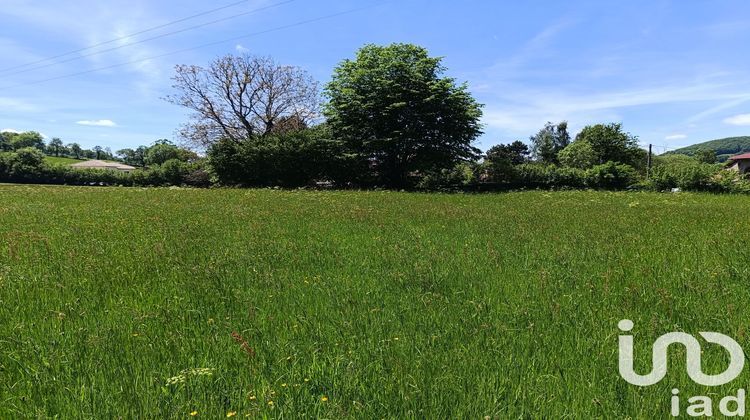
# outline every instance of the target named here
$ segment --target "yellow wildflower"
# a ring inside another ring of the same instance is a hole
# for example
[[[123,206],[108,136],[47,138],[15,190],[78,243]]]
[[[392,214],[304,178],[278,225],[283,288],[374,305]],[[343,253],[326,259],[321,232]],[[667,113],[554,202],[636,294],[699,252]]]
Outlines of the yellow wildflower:
[[[321,401],[323,402],[327,402],[328,401],[328,397],[324,395],[324,396],[321,397]]]
[[[192,411],[190,414],[190,416],[194,417],[198,415],[198,412],[196,411]]]
[[[237,412],[233,411],[231,411],[227,413],[226,416],[228,418],[236,416]]]

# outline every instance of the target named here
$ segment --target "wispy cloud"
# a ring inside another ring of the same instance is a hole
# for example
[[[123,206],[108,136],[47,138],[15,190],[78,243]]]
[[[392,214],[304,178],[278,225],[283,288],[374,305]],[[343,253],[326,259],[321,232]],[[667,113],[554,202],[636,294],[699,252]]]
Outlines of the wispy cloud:
[[[46,36],[66,41],[81,48],[106,42],[99,50],[121,47],[138,39],[136,38],[122,38],[112,44],[107,41],[134,33],[144,28],[165,22],[152,12],[155,8],[140,0],[128,1],[114,0],[106,5],[72,0],[63,7],[56,7],[20,0],[5,0],[0,15],[24,22]],[[158,54],[163,50],[153,43],[144,43],[101,54],[90,55],[95,51],[85,50],[86,57],[83,61],[94,67],[120,62],[134,62],[122,68],[143,79],[150,80],[158,77],[170,66],[165,62],[158,60],[135,62]],[[57,74],[67,68],[80,69],[81,63],[77,60],[69,64],[44,68],[42,72],[33,71],[42,75],[51,70]],[[28,60],[12,55],[14,64],[22,64]],[[66,56],[63,61],[76,56]],[[49,61],[41,64],[48,65]]]
[[[741,126],[750,126],[750,114],[740,114],[724,119],[723,122],[730,125]]]
[[[719,104],[703,111],[688,118],[686,122],[689,124],[699,121],[723,111],[736,107],[750,101],[750,96],[744,96],[725,102]]]
[[[562,33],[575,26],[577,22],[568,18],[563,18],[555,23],[544,28],[534,36],[523,44],[521,48],[508,59],[500,62],[495,69],[504,69],[518,68],[522,67],[529,62],[547,56],[550,52],[550,48]]]
[[[4,97],[0,97],[0,110],[7,111],[11,111],[32,112],[37,110],[37,107],[23,100],[12,98]]]
[[[5,128],[1,130],[0,131],[1,132],[18,133],[20,133],[20,131],[15,129],[9,128]]]
[[[750,92],[729,92],[725,85],[713,83],[698,84],[677,85],[647,88],[601,91],[593,93],[581,93],[573,89],[554,88],[543,91],[510,86],[492,103],[488,105],[485,114],[484,123],[491,127],[528,133],[537,129],[547,121],[566,120],[583,124],[599,120],[618,120],[620,109],[654,105],[689,103],[707,101],[726,101],[748,96]]]
[[[85,120],[77,121],[76,124],[85,126],[108,127],[116,127],[117,125],[114,121],[106,119],[102,119],[104,120]]]
[[[483,122],[490,137],[524,137],[534,133],[547,121],[568,120],[572,131],[589,124],[601,122],[623,122],[628,130],[647,139],[683,140],[687,138],[709,136],[710,125],[704,124],[697,130],[696,123],[723,115],[750,102],[750,85],[741,66],[732,66],[721,60],[709,59],[716,51],[700,46],[693,50],[654,50],[649,46],[665,35],[662,27],[653,32],[639,30],[654,24],[656,20],[644,19],[641,27],[635,24],[632,36],[625,37],[613,36],[605,42],[591,35],[587,28],[589,16],[583,10],[560,20],[537,27],[537,32],[512,53],[497,57],[495,63],[467,75],[472,90],[485,106]],[[682,39],[669,42],[689,42]]]

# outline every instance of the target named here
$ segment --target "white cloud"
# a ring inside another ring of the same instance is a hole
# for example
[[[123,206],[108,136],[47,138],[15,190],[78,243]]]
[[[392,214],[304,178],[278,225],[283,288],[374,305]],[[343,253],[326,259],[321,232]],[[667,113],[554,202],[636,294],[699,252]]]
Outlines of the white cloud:
[[[241,44],[237,44],[235,48],[237,52],[242,53],[246,53],[250,51],[249,49],[245,47]]]
[[[750,114],[741,114],[735,116],[724,119],[723,122],[730,125],[743,126],[750,126]]]
[[[87,126],[108,127],[114,127],[118,125],[114,122],[114,121],[106,119],[102,119],[104,120],[85,120],[77,121],[76,124],[81,125]]]
[[[665,140],[677,140],[686,139],[688,136],[684,134],[672,134],[674,135],[669,135],[665,137]]]

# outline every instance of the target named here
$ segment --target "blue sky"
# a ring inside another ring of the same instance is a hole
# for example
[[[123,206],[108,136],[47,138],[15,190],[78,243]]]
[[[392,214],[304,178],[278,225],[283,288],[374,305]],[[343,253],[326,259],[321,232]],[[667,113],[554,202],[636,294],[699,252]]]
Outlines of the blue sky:
[[[65,0],[3,0],[0,9],[0,129],[35,130],[89,147],[99,145],[115,149],[153,143],[158,138],[176,139],[175,129],[188,118],[185,111],[160,99],[170,92],[172,70],[175,64],[206,64],[216,56],[241,51],[272,56],[280,62],[304,67],[321,83],[327,82],[335,65],[365,43],[411,42],[427,47],[433,55],[444,56],[450,75],[466,83],[485,108],[485,132],[478,144],[483,150],[494,144],[526,139],[548,121],[569,120],[573,131],[594,122],[620,122],[644,142],[673,148],[720,137],[750,134],[750,4],[746,1],[602,1],[393,1],[363,0],[359,1],[297,0],[280,5],[285,0],[250,0],[224,10],[84,52],[91,53],[260,8],[266,10],[162,38],[74,60],[75,54],[58,59],[71,61],[54,65],[46,62],[13,70],[8,69],[160,25],[237,1],[159,0]],[[89,71],[121,63],[132,62],[212,42],[281,27],[365,6],[369,9],[324,20],[99,71]]]

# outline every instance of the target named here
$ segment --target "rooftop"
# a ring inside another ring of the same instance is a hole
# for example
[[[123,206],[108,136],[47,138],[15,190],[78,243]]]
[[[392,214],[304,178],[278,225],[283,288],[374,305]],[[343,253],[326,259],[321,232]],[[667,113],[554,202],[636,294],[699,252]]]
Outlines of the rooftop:
[[[733,160],[731,161],[737,160],[741,160],[750,159],[750,153],[746,153],[742,154],[730,157],[729,160]]]
[[[137,169],[131,166],[116,162],[108,162],[100,160],[91,160],[71,165],[71,166],[75,168],[92,169],[108,169],[126,171],[131,171]]]

